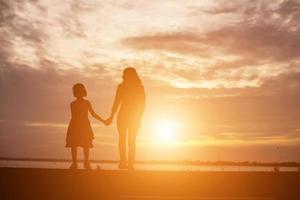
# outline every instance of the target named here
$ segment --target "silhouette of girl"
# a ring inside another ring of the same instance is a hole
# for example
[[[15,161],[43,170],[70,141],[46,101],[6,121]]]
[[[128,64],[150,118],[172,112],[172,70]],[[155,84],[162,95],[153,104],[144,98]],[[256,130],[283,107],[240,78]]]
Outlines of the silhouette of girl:
[[[140,122],[145,108],[145,95],[144,88],[135,68],[130,67],[123,70],[123,82],[118,85],[116,92],[111,114],[109,119],[107,121],[108,124],[112,123],[114,115],[120,106],[117,118],[117,126],[119,134],[119,148],[120,158],[119,169],[134,169],[134,165],[136,144],[136,137],[140,126]],[[126,145],[126,140],[128,134],[128,145],[129,149],[128,154],[128,164],[127,166]]]
[[[71,108],[71,114],[72,116],[68,127],[66,139],[66,147],[71,147],[72,159],[73,163],[71,164],[70,169],[77,169],[77,147],[82,147],[84,155],[84,169],[90,169],[91,167],[89,161],[89,148],[92,148],[92,141],[94,138],[93,132],[88,118],[88,111],[95,118],[100,121],[104,123],[103,119],[95,113],[90,102],[84,98],[87,94],[86,90],[83,84],[78,83],[73,86],[73,94],[76,99],[75,101],[71,102],[70,106]]]

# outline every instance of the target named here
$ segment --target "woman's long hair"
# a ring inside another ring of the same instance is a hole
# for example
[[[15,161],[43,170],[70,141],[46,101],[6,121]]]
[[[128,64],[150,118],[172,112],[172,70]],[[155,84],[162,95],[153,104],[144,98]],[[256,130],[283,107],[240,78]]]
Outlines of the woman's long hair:
[[[135,68],[131,67],[128,67],[123,70],[123,80],[122,84],[124,84],[126,86],[142,86],[142,82],[138,75],[138,74]]]

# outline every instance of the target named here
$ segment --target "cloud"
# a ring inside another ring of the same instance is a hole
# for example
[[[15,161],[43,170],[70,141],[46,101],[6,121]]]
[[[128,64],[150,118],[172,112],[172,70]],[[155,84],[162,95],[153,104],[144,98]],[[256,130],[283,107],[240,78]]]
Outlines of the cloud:
[[[205,48],[204,44],[202,44],[201,39],[199,36],[192,34],[172,33],[168,33],[166,34],[160,34],[149,36],[140,36],[132,37],[124,39],[123,43],[128,46],[131,47],[141,50],[157,50],[168,51],[185,54],[183,53],[189,53],[195,55],[200,55],[203,53],[204,57],[206,55],[210,55]]]
[[[299,3],[296,1],[288,1],[276,2],[269,4],[262,1],[248,1],[241,3],[240,1],[222,2],[207,8],[205,10],[198,8],[199,12],[203,12],[207,15],[218,16],[222,13],[234,13],[233,18],[238,19],[233,23],[223,24],[215,27],[210,30],[204,30],[198,31],[191,29],[183,30],[179,32],[164,32],[153,33],[149,35],[140,35],[126,38],[122,41],[123,45],[140,52],[158,57],[160,68],[156,68],[169,75],[169,79],[173,79],[173,81],[163,80],[179,87],[258,87],[264,83],[269,78],[278,76],[284,73],[297,72],[297,67],[300,61],[300,29],[298,23],[296,23],[300,16]],[[168,65],[173,67],[170,74]],[[177,57],[177,60],[172,60],[171,57]]]
[[[257,60],[288,61],[292,59],[296,59],[300,57],[300,40],[298,27],[294,26],[294,24],[290,24],[289,27],[283,28],[275,24],[261,23],[263,22],[258,21],[253,24],[245,19],[239,23],[220,28],[216,30],[203,33],[188,33],[184,32],[172,33],[159,33],[155,35],[130,37],[123,41],[124,45],[141,50],[157,50],[174,52],[181,54],[189,54],[211,58],[218,56],[220,52],[226,55],[238,56],[250,60]],[[297,30],[291,31],[287,28],[293,28]],[[283,18],[281,22],[288,20],[287,18]]]
[[[8,64],[13,62],[23,64],[33,64],[28,66],[37,68],[41,65],[45,65],[45,67],[50,67],[54,62],[48,59],[46,51],[43,42],[48,39],[48,35],[43,31],[43,24],[40,18],[33,18],[32,16],[28,16],[28,12],[32,12],[41,15],[45,12],[44,8],[34,1],[18,0],[20,1],[0,1],[0,39],[0,58],[2,59],[2,63]]]

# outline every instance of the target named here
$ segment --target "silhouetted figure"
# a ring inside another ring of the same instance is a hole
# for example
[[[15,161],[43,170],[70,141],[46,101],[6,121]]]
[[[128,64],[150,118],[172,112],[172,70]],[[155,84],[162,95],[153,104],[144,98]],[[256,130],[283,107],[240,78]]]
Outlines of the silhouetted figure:
[[[144,112],[145,106],[145,94],[143,85],[135,69],[130,67],[123,70],[123,82],[118,85],[116,92],[111,114],[109,119],[107,121],[108,124],[112,123],[114,115],[120,106],[117,118],[117,124],[119,135],[119,148],[120,158],[119,169],[134,169],[135,154],[136,144],[136,137],[139,129],[142,116]],[[128,135],[128,166],[127,164],[126,145],[126,141]]]
[[[86,90],[83,84],[78,83],[73,86],[73,94],[76,99],[75,101],[71,102],[70,107],[71,105],[71,119],[68,127],[66,141],[66,147],[71,147],[72,159],[73,162],[69,169],[77,169],[77,147],[82,147],[84,155],[84,169],[90,169],[91,167],[89,161],[89,149],[93,147],[92,143],[94,136],[88,117],[88,112],[90,112],[93,117],[100,121],[104,123],[104,120],[94,112],[90,102],[84,98],[87,94]]]

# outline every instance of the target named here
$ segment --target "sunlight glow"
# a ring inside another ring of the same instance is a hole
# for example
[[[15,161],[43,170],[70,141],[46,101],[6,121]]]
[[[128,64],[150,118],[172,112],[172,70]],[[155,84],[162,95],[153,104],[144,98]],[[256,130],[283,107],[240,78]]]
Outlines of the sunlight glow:
[[[157,139],[163,142],[169,142],[174,141],[178,133],[179,123],[172,121],[158,121],[160,122],[156,123],[156,135]]]

